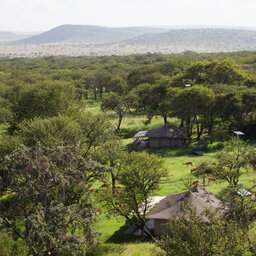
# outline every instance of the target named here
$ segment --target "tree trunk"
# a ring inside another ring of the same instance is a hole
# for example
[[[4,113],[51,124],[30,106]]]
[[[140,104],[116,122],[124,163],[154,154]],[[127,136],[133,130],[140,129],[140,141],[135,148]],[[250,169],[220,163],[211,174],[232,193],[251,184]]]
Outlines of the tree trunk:
[[[181,122],[179,126],[181,128],[185,127],[184,126],[184,118],[182,116],[181,121]]]
[[[95,89],[94,92],[94,98],[96,102],[97,99],[97,89]]]
[[[167,115],[163,115],[165,125],[167,122]]]
[[[102,100],[102,98],[103,88],[101,86],[100,90],[99,94],[100,92],[100,100]]]
[[[191,140],[191,127],[190,129],[191,123],[190,118],[189,116],[186,120],[186,127],[188,140],[188,144],[190,144]]]
[[[141,223],[140,227],[141,225],[141,240],[144,241],[144,228],[145,224],[143,220],[139,221],[141,222],[140,225]]]
[[[196,122],[197,132],[197,140],[199,141],[203,130],[203,126],[201,123],[201,128],[198,122],[198,120],[196,116],[195,118],[194,118]]]
[[[120,128],[123,116],[121,115],[119,115],[118,124],[116,131],[117,132],[121,131],[120,130]]]
[[[115,173],[112,171],[111,172],[112,186],[112,192],[114,192],[115,191],[116,179]]]

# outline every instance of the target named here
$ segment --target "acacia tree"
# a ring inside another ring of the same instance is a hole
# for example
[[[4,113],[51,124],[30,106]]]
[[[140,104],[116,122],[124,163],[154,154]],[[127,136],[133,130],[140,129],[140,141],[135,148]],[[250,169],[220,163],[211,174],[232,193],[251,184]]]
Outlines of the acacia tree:
[[[145,230],[146,216],[152,205],[151,206],[152,197],[159,186],[158,184],[162,178],[167,176],[167,171],[163,165],[163,160],[153,155],[149,155],[146,153],[138,153],[132,152],[124,157],[121,167],[116,180],[122,186],[117,188],[111,193],[107,193],[103,190],[99,195],[99,197],[108,210],[110,214],[114,214],[125,217],[130,224],[136,224],[141,229],[142,235],[142,241],[144,238],[144,233],[150,234],[150,230]]]
[[[37,117],[45,118],[55,116],[60,113],[64,113],[67,111],[68,107],[72,105],[74,96],[73,93],[73,87],[68,84],[64,82],[50,82],[46,83],[42,82],[37,84],[27,86],[23,88],[13,96],[14,102],[11,109],[13,117],[12,124],[9,130],[11,133],[17,128],[17,124],[21,122],[26,119],[31,119]]]
[[[166,99],[167,90],[170,82],[170,79],[167,77],[162,77],[157,83],[153,84],[147,83],[141,84],[132,90],[132,93],[137,96],[138,106],[144,109],[142,110],[148,114],[149,123],[153,117],[153,116],[158,114],[162,116],[164,119],[164,123],[167,123],[167,114],[162,104]]]
[[[125,115],[129,108],[127,104],[126,97],[125,95],[119,95],[115,93],[114,93],[112,94],[111,94],[102,101],[101,108],[104,111],[114,111],[118,116],[118,124],[116,130],[118,132],[120,131],[120,127],[122,122],[123,116]]]
[[[115,190],[117,178],[121,167],[124,155],[125,155],[124,148],[119,137],[114,135],[110,136],[109,136],[107,141],[101,146],[103,147],[97,147],[97,148],[94,152],[94,159],[98,162],[102,164],[110,167],[109,172],[111,177],[112,191],[114,191]]]
[[[0,227],[12,233],[14,238],[20,238],[25,241],[29,249],[28,255],[77,255],[81,253],[85,253],[88,249],[95,245],[95,240],[96,234],[93,229],[92,225],[95,220],[95,209],[89,200],[90,194],[90,187],[92,183],[103,175],[106,168],[92,161],[84,159],[81,154],[79,145],[71,146],[57,146],[48,148],[37,145],[31,148],[23,146],[14,151],[13,153],[5,158],[1,165],[0,172],[0,196],[5,198],[0,200]]]
[[[243,173],[241,169],[250,167],[248,168],[256,169],[255,160],[255,156],[256,154],[254,149],[246,145],[241,139],[233,137],[225,146],[223,150],[216,155],[219,162],[216,171],[216,175],[218,178],[228,182],[231,187],[235,187],[238,183],[240,177]]]
[[[206,115],[209,108],[214,98],[214,94],[212,90],[208,88],[199,85],[197,86],[193,86],[189,88],[182,89],[176,88],[169,88],[168,95],[166,101],[166,105],[162,104],[166,110],[169,106],[169,112],[173,115],[178,117],[184,119],[188,140],[190,143],[190,140],[194,123],[196,123],[197,129],[198,138],[199,140],[204,128],[204,123],[200,123],[200,117]]]
[[[83,152],[83,156],[94,159],[95,151],[101,149],[113,134],[114,130],[108,119],[103,115],[95,115],[88,113],[75,110],[74,113],[70,113],[70,115],[60,115],[48,118],[36,118],[29,120],[25,120],[17,126],[18,128],[13,136],[3,135],[0,144],[0,158],[2,158],[6,155],[9,154],[21,144],[25,145],[29,147],[34,146],[38,141],[41,145],[49,147],[61,143],[75,144],[79,142]]]
[[[237,85],[246,84],[250,85],[253,82],[251,77],[241,70],[237,64],[233,61],[228,59],[221,60],[199,61],[191,63],[183,72],[178,74],[172,77],[172,85],[175,86],[182,87],[186,84],[189,83],[193,85],[196,84],[216,84],[214,83],[223,84],[239,84]]]

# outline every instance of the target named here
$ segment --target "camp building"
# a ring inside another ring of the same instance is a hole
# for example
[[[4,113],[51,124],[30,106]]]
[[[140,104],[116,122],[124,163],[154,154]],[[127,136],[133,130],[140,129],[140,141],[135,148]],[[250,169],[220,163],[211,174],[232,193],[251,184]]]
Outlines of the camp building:
[[[141,141],[146,142],[147,144],[148,147],[167,147],[180,146],[184,144],[186,138],[183,132],[178,128],[172,124],[168,123],[166,123],[166,124],[158,128],[146,131],[140,131],[133,136],[138,140],[134,142]],[[144,137],[148,139],[145,141],[146,140],[143,141]]]
[[[167,235],[169,231],[168,226],[168,220],[171,218],[178,218],[183,217],[184,213],[181,209],[181,203],[187,200],[192,206],[196,211],[199,216],[204,210],[204,209],[217,208],[219,209],[222,208],[222,199],[219,197],[211,193],[202,187],[198,184],[188,191],[182,193],[176,194],[169,194],[158,203],[154,207],[148,214],[147,218],[154,221],[154,234],[158,236]]]

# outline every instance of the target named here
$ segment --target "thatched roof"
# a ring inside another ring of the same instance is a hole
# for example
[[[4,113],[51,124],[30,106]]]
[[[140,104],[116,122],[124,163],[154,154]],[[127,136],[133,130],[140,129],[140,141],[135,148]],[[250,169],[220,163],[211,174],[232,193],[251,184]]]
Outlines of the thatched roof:
[[[202,187],[198,184],[190,190],[179,194],[169,194],[156,205],[147,216],[150,219],[158,219],[167,220],[173,217],[181,217],[184,215],[184,211],[181,210],[180,205],[186,199],[195,209],[198,214],[201,214],[205,209],[214,208],[222,208],[222,199],[217,196],[211,193]]]
[[[158,128],[146,131],[141,131],[135,134],[134,137],[137,138],[141,137],[156,138],[166,138],[181,139],[185,139],[185,136],[183,132],[178,128],[172,124],[168,123],[166,123],[166,124]]]

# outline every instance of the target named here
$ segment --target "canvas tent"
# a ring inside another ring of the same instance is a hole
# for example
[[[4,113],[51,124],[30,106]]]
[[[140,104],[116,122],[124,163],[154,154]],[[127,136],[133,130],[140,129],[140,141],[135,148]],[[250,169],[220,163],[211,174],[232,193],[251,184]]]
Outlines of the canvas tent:
[[[201,214],[205,209],[214,208],[222,208],[222,202],[221,198],[211,193],[202,187],[198,184],[188,191],[182,193],[176,194],[169,194],[157,204],[155,206],[150,212],[147,217],[150,219],[154,220],[154,234],[159,236],[168,234],[168,229],[167,225],[169,219],[174,217],[177,218],[181,217],[185,214],[181,209],[181,203],[186,199],[195,209],[198,214]]]
[[[158,128],[146,131],[140,131],[134,135],[134,138],[140,140],[143,138],[147,138],[148,140],[148,147],[165,147],[176,146],[180,146],[184,143],[186,138],[182,131],[178,128],[172,124],[168,123],[166,123],[166,124]]]

